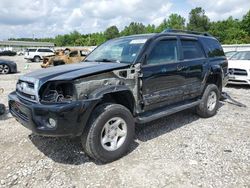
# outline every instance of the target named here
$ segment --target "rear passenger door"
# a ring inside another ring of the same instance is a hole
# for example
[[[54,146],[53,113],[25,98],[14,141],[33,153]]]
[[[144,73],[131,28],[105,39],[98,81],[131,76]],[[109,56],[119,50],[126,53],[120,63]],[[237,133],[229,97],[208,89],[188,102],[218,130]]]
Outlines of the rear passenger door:
[[[183,99],[185,100],[187,99],[191,99],[195,98],[201,94],[202,88],[203,79],[204,79],[206,71],[206,66],[208,65],[208,61],[205,55],[205,53],[202,47],[202,46],[197,38],[187,37],[182,37],[180,38],[181,50],[182,54],[181,55],[181,67],[182,71],[185,76],[185,82]]]

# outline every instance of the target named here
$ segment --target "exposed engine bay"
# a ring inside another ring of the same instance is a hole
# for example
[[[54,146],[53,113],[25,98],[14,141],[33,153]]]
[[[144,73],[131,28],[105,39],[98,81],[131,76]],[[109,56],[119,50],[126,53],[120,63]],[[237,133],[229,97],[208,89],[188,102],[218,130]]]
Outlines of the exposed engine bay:
[[[69,102],[71,101],[75,98],[74,93],[74,89],[73,84],[69,83],[58,83],[52,82],[54,83],[47,83],[45,87],[42,94],[41,93],[42,99],[41,97],[41,102],[47,102],[51,103],[64,102]]]

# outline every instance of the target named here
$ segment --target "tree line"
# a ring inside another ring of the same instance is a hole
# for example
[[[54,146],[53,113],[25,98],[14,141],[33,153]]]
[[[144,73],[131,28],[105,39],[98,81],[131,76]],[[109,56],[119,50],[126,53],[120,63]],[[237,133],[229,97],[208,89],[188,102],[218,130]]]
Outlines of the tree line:
[[[200,7],[196,7],[190,11],[189,16],[187,22],[185,18],[177,14],[171,14],[168,19],[164,19],[159,26],[152,25],[154,24],[144,25],[143,23],[133,22],[120,31],[116,26],[112,26],[108,28],[103,32],[100,32],[88,34],[82,34],[77,31],[74,31],[68,34],[58,35],[54,38],[42,38],[38,39],[24,38],[17,38],[19,39],[12,38],[8,40],[30,41],[49,42],[55,43],[56,46],[93,46],[98,45],[110,39],[118,37],[136,34],[154,33],[158,33],[168,28],[173,29],[189,30],[191,31],[206,32],[214,36],[223,44],[235,44],[250,43],[250,10],[240,19],[236,19],[231,16],[225,20],[219,21],[210,21],[209,17],[205,13],[204,9]]]

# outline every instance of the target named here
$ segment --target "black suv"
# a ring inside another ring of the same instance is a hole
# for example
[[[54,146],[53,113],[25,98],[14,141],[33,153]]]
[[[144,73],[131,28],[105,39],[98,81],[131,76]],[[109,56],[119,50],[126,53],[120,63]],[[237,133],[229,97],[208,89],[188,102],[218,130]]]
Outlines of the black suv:
[[[98,47],[81,63],[55,67],[30,73],[20,77],[17,83],[16,91],[9,94],[9,109],[13,116],[22,124],[36,134],[48,136],[80,136],[84,150],[91,157],[104,162],[108,162],[118,159],[126,153],[134,137],[135,124],[145,123],[188,108],[195,107],[199,115],[206,118],[215,115],[218,108],[218,102],[221,94],[222,88],[226,84],[228,75],[228,63],[221,46],[215,38],[207,34],[189,32],[185,31],[168,30],[158,34],[137,35],[123,37],[107,41]]]

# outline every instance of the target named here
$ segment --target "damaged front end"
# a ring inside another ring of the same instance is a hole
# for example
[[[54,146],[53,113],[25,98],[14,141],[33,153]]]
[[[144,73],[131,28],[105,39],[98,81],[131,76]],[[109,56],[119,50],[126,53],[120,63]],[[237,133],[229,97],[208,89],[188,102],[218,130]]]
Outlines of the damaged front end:
[[[17,120],[26,127],[32,130],[34,133],[47,136],[79,136],[83,131],[93,110],[99,103],[103,102],[103,98],[107,96],[115,96],[114,100],[120,100],[120,103],[124,102],[124,105],[134,110],[138,106],[138,72],[135,67],[118,70],[114,70],[90,76],[82,77],[71,80],[59,80],[51,79],[41,85],[38,80],[24,77],[18,80],[16,92],[11,93],[9,96],[9,103],[10,111]],[[126,99],[121,94],[125,94],[130,96],[130,98]]]
[[[53,103],[68,102],[75,101],[76,99],[76,94],[74,86],[72,82],[62,82],[58,81],[60,82],[49,82],[45,84],[45,85],[41,87],[39,94],[41,97],[40,101],[42,102],[40,103]]]

